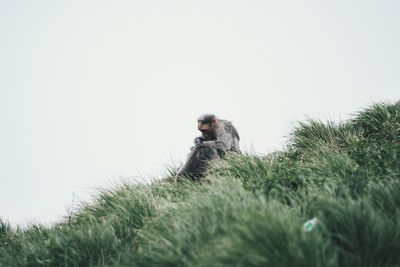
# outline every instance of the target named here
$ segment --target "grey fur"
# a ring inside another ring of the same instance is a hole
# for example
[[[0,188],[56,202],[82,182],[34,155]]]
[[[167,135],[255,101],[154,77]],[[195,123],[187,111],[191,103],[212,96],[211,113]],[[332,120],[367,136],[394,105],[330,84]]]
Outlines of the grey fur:
[[[240,138],[239,133],[230,121],[219,119],[213,114],[208,114],[201,116],[198,120],[199,123],[210,123],[214,117],[217,121],[215,129],[209,132],[202,132],[202,136],[198,137],[194,140],[195,145],[202,143],[206,143],[217,149],[221,149],[225,152],[230,151],[238,153],[241,153],[239,144]]]
[[[230,121],[218,119],[214,114],[208,114],[201,116],[198,120],[198,122],[204,124],[208,124],[211,128],[213,119],[216,119],[216,126],[209,131],[203,131],[201,136],[195,138],[194,142],[195,146],[191,148],[191,150],[184,165],[179,170],[176,177],[179,180],[185,177],[193,180],[197,180],[205,176],[210,161],[223,157],[228,152],[232,152],[241,153],[239,145],[240,138],[238,132]]]

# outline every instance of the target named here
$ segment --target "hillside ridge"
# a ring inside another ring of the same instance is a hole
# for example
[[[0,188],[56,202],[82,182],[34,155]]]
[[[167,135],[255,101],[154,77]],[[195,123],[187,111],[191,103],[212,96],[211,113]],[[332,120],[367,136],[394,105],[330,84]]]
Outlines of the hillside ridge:
[[[359,111],[352,119],[340,123],[324,122],[313,120],[299,123],[291,133],[286,149],[263,156],[245,155],[231,156],[215,163],[207,177],[200,182],[185,181],[175,184],[174,177],[177,168],[171,167],[166,178],[147,185],[122,184],[115,189],[101,192],[91,204],[83,204],[70,216],[66,216],[65,220],[50,227],[32,223],[29,227],[13,229],[5,220],[0,220],[0,266],[274,266],[323,266],[327,267],[360,266],[400,266],[400,152],[400,101],[395,104],[378,103]],[[303,231],[303,222],[316,217],[318,222],[310,232]]]

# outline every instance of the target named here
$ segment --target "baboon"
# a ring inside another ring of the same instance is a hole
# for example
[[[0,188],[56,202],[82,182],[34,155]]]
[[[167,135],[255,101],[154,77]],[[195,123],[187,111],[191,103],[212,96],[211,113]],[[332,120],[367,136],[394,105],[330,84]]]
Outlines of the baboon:
[[[239,145],[240,138],[238,132],[231,122],[226,120],[218,119],[215,115],[211,114],[207,114],[202,116],[198,118],[198,129],[203,135],[194,139],[195,146],[200,143],[207,144],[216,149],[220,152],[225,152],[230,151],[235,152],[240,154],[241,153]]]
[[[185,163],[179,170],[175,179],[179,180],[185,177],[194,180],[198,180],[204,176],[210,161],[219,158],[219,154],[217,150],[209,145],[200,143],[195,146],[191,148],[191,152],[189,154]]]
[[[191,148],[191,150],[184,165],[181,167],[176,176],[177,180],[186,177],[194,180],[198,180],[204,176],[210,161],[223,157],[228,151],[239,153],[241,153],[239,146],[240,137],[237,131],[231,122],[219,119],[213,114],[202,115],[198,120],[198,130],[202,132],[202,136],[196,138],[194,141],[195,146]]]

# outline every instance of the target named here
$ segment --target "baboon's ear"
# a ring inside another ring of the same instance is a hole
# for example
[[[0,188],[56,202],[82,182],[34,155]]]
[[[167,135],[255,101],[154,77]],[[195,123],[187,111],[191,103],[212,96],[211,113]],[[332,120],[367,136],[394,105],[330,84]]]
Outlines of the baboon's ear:
[[[212,124],[215,124],[216,123],[216,119],[215,115],[212,119]]]

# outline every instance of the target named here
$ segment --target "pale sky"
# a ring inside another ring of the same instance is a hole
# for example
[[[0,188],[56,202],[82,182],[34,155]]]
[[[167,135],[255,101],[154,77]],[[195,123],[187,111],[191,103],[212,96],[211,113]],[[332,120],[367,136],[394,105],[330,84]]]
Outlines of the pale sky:
[[[203,113],[214,113],[219,117],[233,121],[240,134],[242,150],[263,154],[282,148],[293,125],[307,117],[340,121],[374,101],[398,101],[400,89],[400,1],[188,1],[81,1],[12,1],[0,0],[0,217],[14,224],[33,222],[50,223],[59,220],[69,206],[89,197],[98,188],[108,188],[122,179],[133,181],[161,175],[172,162],[178,163],[185,159],[193,140],[197,135],[196,118]]]

